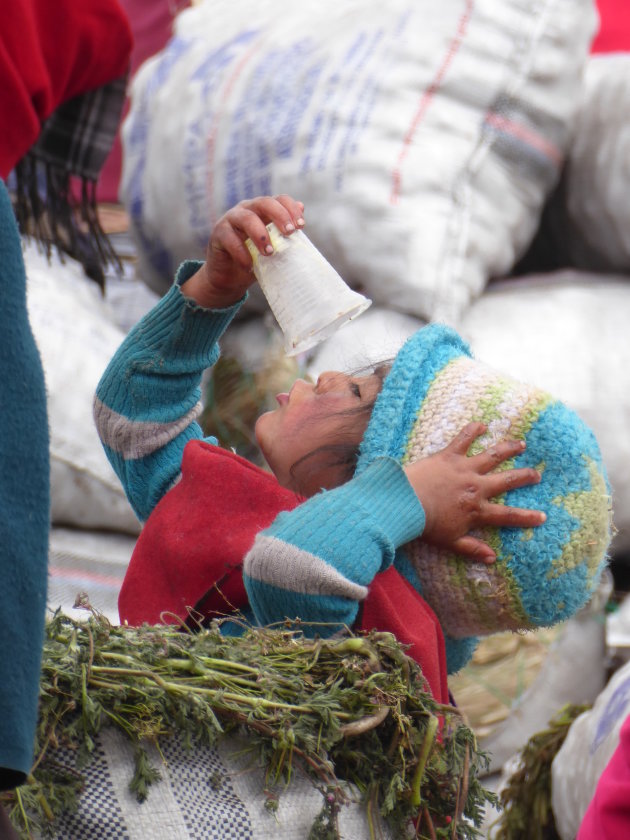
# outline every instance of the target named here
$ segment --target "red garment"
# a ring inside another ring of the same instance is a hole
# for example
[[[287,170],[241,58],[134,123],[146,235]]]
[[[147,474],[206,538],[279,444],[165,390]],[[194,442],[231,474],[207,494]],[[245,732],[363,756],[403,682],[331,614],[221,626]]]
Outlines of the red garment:
[[[122,76],[127,72],[132,44],[131,32],[125,15],[116,0],[2,0],[0,15],[0,125],[0,177],[5,178],[39,136],[41,123],[64,101]]]
[[[630,837],[630,717],[627,717],[620,731],[620,742],[600,778],[593,797],[584,816],[576,840],[619,840]]]
[[[242,578],[242,561],[259,531],[269,526],[280,511],[294,509],[303,499],[279,485],[275,477],[231,452],[201,441],[193,441],[186,446],[183,455],[181,480],[160,501],[149,518],[137,542],[119,597],[120,619],[132,625],[188,618],[187,607],[197,604],[203,596],[204,615],[247,608],[248,602]],[[438,702],[449,703],[444,639],[437,617],[413,587],[393,567],[376,577],[370,587],[356,629],[391,631],[401,643],[410,645],[409,654],[420,664],[433,696]],[[221,591],[210,590],[215,583]]]
[[[597,5],[600,18],[600,27],[592,45],[592,53],[626,52],[630,51],[630,3],[626,0],[597,0]]]

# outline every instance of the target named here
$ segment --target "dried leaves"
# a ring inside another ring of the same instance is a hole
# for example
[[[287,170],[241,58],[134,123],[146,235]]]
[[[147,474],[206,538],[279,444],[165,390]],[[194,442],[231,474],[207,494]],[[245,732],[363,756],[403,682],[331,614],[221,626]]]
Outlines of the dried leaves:
[[[2,797],[25,838],[34,826],[45,830],[62,810],[74,807],[82,786],[81,774],[59,765],[56,746],[77,749],[82,763],[88,762],[100,728],[115,725],[135,746],[135,769],[130,767],[130,785],[140,801],[147,796],[160,771],[149,763],[143,744],[162,741],[176,733],[192,748],[197,744],[211,744],[234,727],[245,727],[265,763],[272,804],[276,782],[290,780],[293,763],[300,762],[323,793],[323,808],[310,838],[336,837],[336,815],[348,796],[341,779],[357,785],[370,815],[380,811],[401,838],[415,819],[418,838],[475,838],[485,802],[494,798],[479,785],[478,770],[486,758],[477,751],[475,739],[454,708],[438,706],[427,692],[420,670],[390,634],[374,632],[364,637],[350,635],[330,640],[305,638],[300,628],[248,629],[239,637],[221,635],[218,625],[191,635],[170,626],[114,627],[98,616],[80,623],[58,613],[48,624],[44,651],[35,763],[29,784]]]

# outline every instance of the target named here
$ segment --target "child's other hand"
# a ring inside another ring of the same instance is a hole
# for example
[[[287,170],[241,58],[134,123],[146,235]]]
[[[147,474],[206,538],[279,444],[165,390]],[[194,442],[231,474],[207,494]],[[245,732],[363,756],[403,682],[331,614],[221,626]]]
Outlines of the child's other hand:
[[[521,453],[525,447],[524,441],[503,441],[478,454],[468,457],[466,453],[474,440],[487,430],[483,423],[470,423],[441,451],[405,467],[405,473],[424,508],[426,521],[422,539],[426,542],[481,562],[492,563],[496,558],[495,552],[484,541],[469,534],[470,530],[485,526],[530,528],[542,524],[546,518],[542,512],[506,506],[490,501],[511,489],[539,483],[541,476],[533,467],[491,472],[501,463]]]
[[[267,223],[274,222],[280,231],[287,235],[304,226],[303,212],[305,205],[287,195],[281,195],[274,197],[266,196],[240,202],[224,214],[215,224],[208,244],[205,265],[182,285],[182,292],[202,306],[209,308],[224,308],[237,302],[254,282],[252,257],[244,243],[249,238],[255,243],[261,254],[272,254],[273,250],[266,227]]]

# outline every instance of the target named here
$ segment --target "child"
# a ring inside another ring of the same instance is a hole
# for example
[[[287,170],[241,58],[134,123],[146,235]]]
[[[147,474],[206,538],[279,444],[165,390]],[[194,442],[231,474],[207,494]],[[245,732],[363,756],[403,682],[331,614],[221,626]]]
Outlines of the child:
[[[420,663],[434,696],[443,703],[448,699],[443,627],[449,628],[449,670],[459,669],[473,650],[475,633],[552,623],[571,613],[590,596],[602,565],[609,533],[608,493],[595,440],[573,414],[536,390],[493,378],[469,358],[468,348],[451,329],[435,325],[419,331],[398,354],[392,368],[361,377],[337,373],[322,374],[314,386],[298,379],[288,394],[277,395],[278,408],[257,420],[256,439],[276,478],[205,439],[198,425],[200,373],[218,359],[217,341],[234,316],[254,279],[245,240],[249,236],[263,254],[273,251],[264,224],[272,220],[287,235],[304,225],[302,204],[286,196],[241,202],[214,225],[205,264],[184,262],[170,291],[125,339],[96,390],[95,417],[101,439],[137,513],[146,524],[131,561],[119,599],[120,617],[132,624],[186,619],[192,605],[206,617],[239,609],[263,624],[294,618],[327,624],[317,628],[324,636],[343,625],[393,631]],[[580,507],[585,497],[591,505],[588,534],[581,528]],[[450,396],[468,404],[441,421]],[[442,396],[428,387],[445,373]],[[554,520],[547,536],[540,527],[551,511]],[[521,543],[524,563],[514,565],[512,556]],[[508,491],[517,507],[500,503]],[[554,423],[551,448],[545,423]],[[535,443],[528,461],[525,438]],[[547,512],[530,509],[543,500]],[[506,533],[516,535],[505,552]],[[540,470],[554,479],[540,483]],[[546,535],[553,548],[541,551]],[[420,595],[430,591],[431,607]],[[429,422],[422,414],[427,399]]]

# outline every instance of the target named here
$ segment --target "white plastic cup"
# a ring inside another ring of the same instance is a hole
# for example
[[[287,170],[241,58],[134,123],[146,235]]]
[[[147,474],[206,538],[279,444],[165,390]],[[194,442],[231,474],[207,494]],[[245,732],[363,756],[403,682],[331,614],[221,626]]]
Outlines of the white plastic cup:
[[[270,256],[262,255],[249,238],[245,243],[252,256],[254,273],[285,338],[285,353],[289,356],[297,355],[311,348],[328,337],[343,325],[365,311],[371,304],[371,300],[352,290],[300,229],[289,236],[283,236],[273,222],[266,225],[274,251]]]

